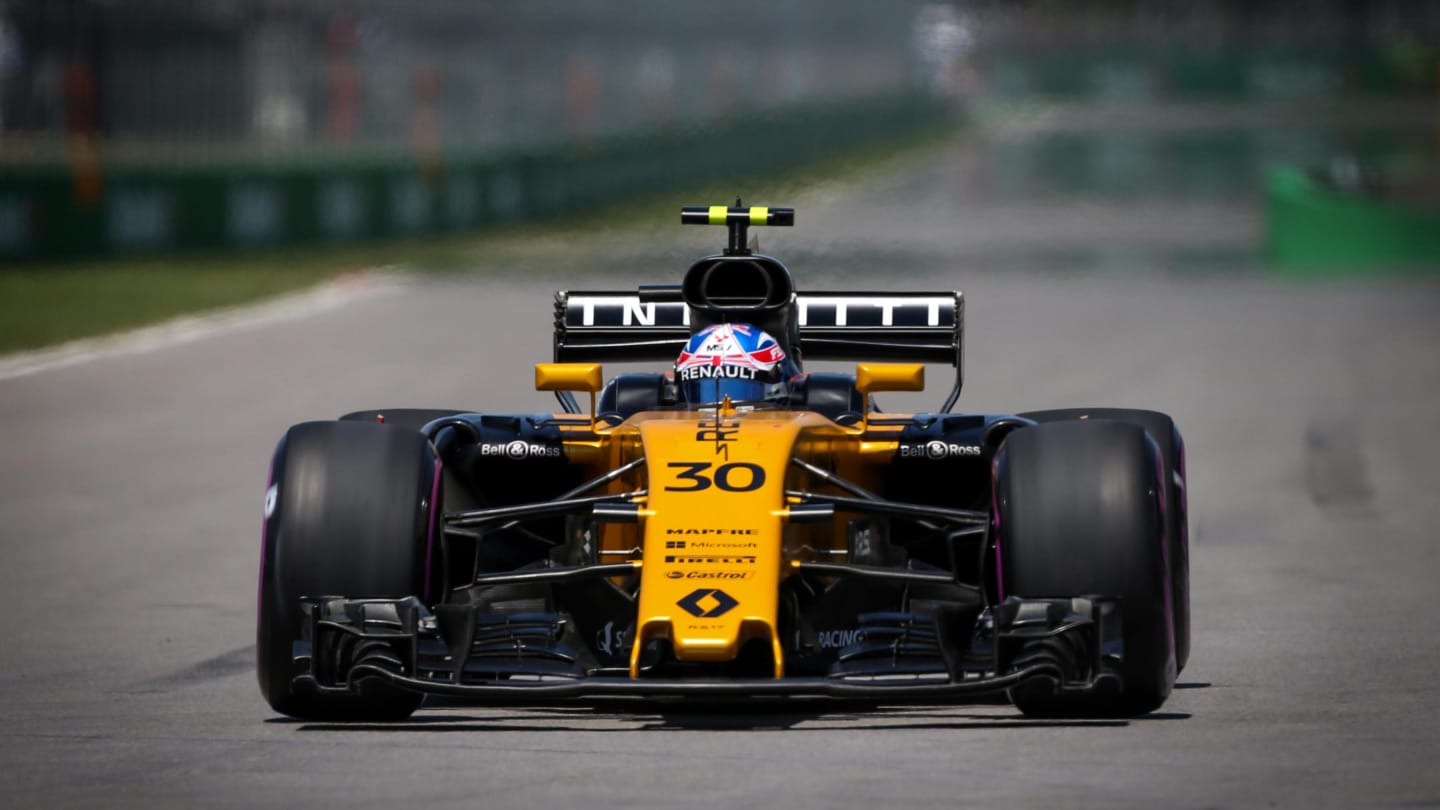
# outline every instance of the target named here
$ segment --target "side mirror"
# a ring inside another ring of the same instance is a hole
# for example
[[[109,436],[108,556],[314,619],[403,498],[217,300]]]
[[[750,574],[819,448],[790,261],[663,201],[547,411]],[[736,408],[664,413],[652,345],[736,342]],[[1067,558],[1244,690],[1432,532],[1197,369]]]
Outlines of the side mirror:
[[[878,391],[921,391],[924,387],[924,364],[867,364],[863,363],[856,366],[856,387],[864,396],[864,411],[862,415],[862,430],[867,428],[871,406],[870,395]]]
[[[856,371],[856,388],[865,395],[880,391],[921,391],[924,387],[924,366],[920,364],[858,364]]]
[[[596,411],[596,402],[595,395],[603,388],[603,378],[602,365],[598,363],[540,363],[535,365],[535,388],[539,391],[584,391],[590,393],[590,422],[594,423]]]
[[[593,394],[599,392],[603,386],[602,365],[597,363],[540,363],[535,365],[535,389],[541,391],[585,391]]]

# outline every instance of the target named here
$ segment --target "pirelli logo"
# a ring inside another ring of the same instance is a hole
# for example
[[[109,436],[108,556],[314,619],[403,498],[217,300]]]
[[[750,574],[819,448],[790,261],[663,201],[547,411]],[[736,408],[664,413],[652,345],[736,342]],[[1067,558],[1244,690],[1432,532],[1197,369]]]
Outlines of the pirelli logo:
[[[756,564],[757,555],[668,555],[664,557],[666,563],[681,564],[694,564],[705,565],[714,564],[751,565]]]
[[[796,301],[798,324],[801,328],[899,328],[950,329],[955,325],[956,295],[918,293],[910,295],[843,296],[819,294],[798,296]],[[565,300],[565,325],[570,328],[660,327],[689,328],[689,309],[681,302],[641,301],[638,295],[591,295],[572,292]]]

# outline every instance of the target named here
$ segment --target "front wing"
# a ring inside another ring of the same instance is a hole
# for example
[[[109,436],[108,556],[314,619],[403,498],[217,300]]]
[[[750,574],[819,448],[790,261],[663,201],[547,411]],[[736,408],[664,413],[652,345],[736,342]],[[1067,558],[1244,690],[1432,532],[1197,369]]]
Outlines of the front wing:
[[[586,667],[562,616],[544,613],[481,613],[473,606],[438,606],[433,613],[417,599],[354,599],[322,597],[306,599],[303,637],[293,644],[296,688],[328,693],[358,693],[375,681],[415,692],[488,701],[536,702],[578,697],[763,697],[804,696],[873,700],[951,699],[983,695],[1044,678],[1056,692],[1121,691],[1119,667],[1124,655],[1119,602],[1110,598],[1024,599],[1012,597],[983,615],[970,638],[960,640],[940,631],[924,614],[873,614],[868,637],[842,650],[828,675],[778,678],[672,677],[631,677],[626,669]]]

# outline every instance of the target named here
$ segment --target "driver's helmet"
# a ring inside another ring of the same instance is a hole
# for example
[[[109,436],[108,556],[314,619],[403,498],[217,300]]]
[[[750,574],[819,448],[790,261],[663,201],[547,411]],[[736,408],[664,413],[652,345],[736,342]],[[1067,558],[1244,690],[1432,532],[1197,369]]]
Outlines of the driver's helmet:
[[[718,404],[728,396],[734,405],[772,403],[784,397],[786,382],[793,365],[775,338],[754,325],[742,323],[720,323],[703,328],[692,336],[676,362],[675,373],[679,402],[690,406]]]

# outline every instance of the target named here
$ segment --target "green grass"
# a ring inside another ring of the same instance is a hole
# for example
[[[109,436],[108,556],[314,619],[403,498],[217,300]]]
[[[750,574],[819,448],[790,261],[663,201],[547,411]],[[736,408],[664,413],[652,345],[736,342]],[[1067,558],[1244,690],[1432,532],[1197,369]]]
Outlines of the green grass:
[[[187,313],[242,304],[310,285],[328,277],[332,271],[322,264],[303,267],[253,265],[238,261],[198,261],[181,266],[175,259],[146,262],[133,261],[25,267],[0,271],[0,353],[36,348],[77,338],[134,328]]]
[[[177,256],[142,259],[106,259],[0,267],[0,354],[44,347],[65,341],[129,330],[184,315],[243,305],[316,285],[344,274],[397,265],[420,270],[441,271],[460,267],[472,254],[474,236],[347,246],[277,249],[230,255]]]
[[[183,315],[247,304],[315,285],[346,273],[388,266],[430,273],[465,271],[488,259],[492,264],[523,256],[537,244],[557,244],[654,221],[656,211],[674,212],[680,205],[722,203],[738,187],[757,203],[787,204],[791,196],[819,183],[835,180],[856,181],[936,148],[954,136],[953,132],[927,132],[907,140],[811,162],[784,173],[730,179],[687,191],[637,195],[590,211],[582,217],[523,223],[481,232],[417,240],[266,250],[236,254],[93,260],[0,267],[0,354],[39,348],[71,340],[124,331]]]

